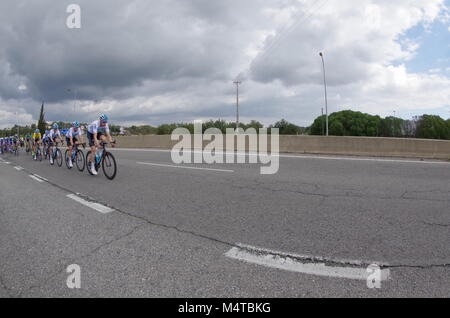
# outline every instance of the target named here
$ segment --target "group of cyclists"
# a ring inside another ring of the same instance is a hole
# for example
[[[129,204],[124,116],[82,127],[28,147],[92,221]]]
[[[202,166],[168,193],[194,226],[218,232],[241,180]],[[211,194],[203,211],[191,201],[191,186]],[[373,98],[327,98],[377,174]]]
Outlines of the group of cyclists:
[[[0,154],[7,152],[13,153],[17,153],[19,146],[23,147],[25,143],[23,139],[18,137],[18,135],[13,135],[15,136],[5,137],[6,138],[0,137]]]
[[[27,148],[30,149],[33,160],[37,160],[37,154],[39,153],[41,145],[45,147],[51,165],[53,165],[55,159],[53,155],[55,147],[63,143],[64,139],[67,145],[68,153],[71,154],[75,147],[85,144],[84,137],[84,127],[81,127],[79,122],[75,121],[67,131],[63,135],[58,124],[54,123],[51,128],[51,130],[47,130],[42,134],[40,130],[36,129],[32,135],[28,134],[25,139]],[[114,142],[111,135],[108,122],[110,118],[103,113],[99,118],[86,127],[86,133],[89,144],[91,150],[88,157],[89,170],[91,174],[96,175],[98,174],[96,167],[96,158],[97,150],[102,148],[102,143],[109,142],[114,148]],[[0,138],[0,144],[1,154],[5,151],[16,151],[21,142],[17,135],[6,138]],[[73,168],[73,157],[70,154],[66,159],[68,168]]]

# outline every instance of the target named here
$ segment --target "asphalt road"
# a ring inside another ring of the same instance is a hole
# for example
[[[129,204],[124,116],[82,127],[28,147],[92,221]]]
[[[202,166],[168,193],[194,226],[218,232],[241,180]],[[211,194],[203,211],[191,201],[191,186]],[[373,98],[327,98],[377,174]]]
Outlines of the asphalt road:
[[[115,180],[109,181],[101,173],[96,177],[63,167],[50,166],[48,162],[34,162],[22,152],[21,156],[0,155],[0,170],[0,297],[132,297],[437,297],[450,297],[450,163],[446,162],[305,156],[281,156],[279,173],[272,175],[260,175],[260,166],[251,164],[195,165],[176,167],[167,151],[114,149],[119,171]],[[369,289],[365,281],[327,275],[323,276],[268,266],[227,257],[226,253],[241,244],[272,251],[270,255],[285,255],[307,263],[324,263],[342,268],[375,263],[390,271],[390,277],[377,289]],[[67,276],[66,269],[71,263],[81,266],[81,289],[69,289],[66,284]],[[113,209],[110,213],[103,214],[68,197],[74,195]]]

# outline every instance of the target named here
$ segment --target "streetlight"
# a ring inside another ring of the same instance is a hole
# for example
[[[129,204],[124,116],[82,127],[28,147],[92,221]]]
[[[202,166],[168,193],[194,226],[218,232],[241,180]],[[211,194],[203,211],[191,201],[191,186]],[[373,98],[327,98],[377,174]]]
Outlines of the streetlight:
[[[392,128],[393,132],[392,136],[395,137],[395,120],[396,112],[394,109],[393,114],[394,114],[393,121],[393,126]]]
[[[324,113],[324,110],[322,106],[321,111],[321,116],[322,132],[322,136],[325,135],[325,129],[323,117]]]
[[[319,54],[322,60],[323,68],[324,87],[325,91],[325,100],[326,118],[326,136],[329,136],[329,130],[328,115],[328,111],[327,92],[326,77],[325,68],[324,57],[322,52],[319,53]]]

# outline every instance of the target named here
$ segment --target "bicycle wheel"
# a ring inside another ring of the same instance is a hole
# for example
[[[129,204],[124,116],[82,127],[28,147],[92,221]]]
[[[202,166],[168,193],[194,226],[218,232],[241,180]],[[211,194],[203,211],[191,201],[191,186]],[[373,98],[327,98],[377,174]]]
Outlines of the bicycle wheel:
[[[81,150],[77,150],[75,159],[77,168],[81,172],[83,172],[85,168],[85,160],[83,152]]]
[[[65,159],[66,166],[69,170],[73,168],[71,166],[70,168],[69,161],[70,157],[68,149],[66,149],[64,157]]]
[[[56,160],[58,166],[61,167],[62,165],[63,159],[62,154],[60,150],[61,149],[57,149],[55,155],[54,160]]]
[[[38,150],[37,151],[37,159],[40,161],[44,160],[43,159],[42,153],[40,149]]]
[[[54,160],[50,161],[51,166],[52,165],[54,165],[55,154],[55,150],[52,149],[51,153],[49,155],[49,159],[51,158]]]
[[[111,153],[107,152],[104,156],[102,160],[102,168],[105,175],[109,180],[113,180],[115,177],[117,172],[117,168],[116,161],[114,157]]]
[[[85,159],[86,164],[86,168],[89,174],[92,175],[94,174],[91,171],[91,167],[90,163],[89,158],[92,152],[89,150],[87,153],[85,158],[86,160]]]

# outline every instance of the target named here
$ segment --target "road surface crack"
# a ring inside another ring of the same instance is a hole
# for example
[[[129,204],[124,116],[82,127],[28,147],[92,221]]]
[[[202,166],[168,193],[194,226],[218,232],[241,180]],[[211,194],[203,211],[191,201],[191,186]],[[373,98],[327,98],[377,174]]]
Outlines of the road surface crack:
[[[435,223],[423,222],[425,225],[439,227],[450,227],[450,224],[439,223]]]

